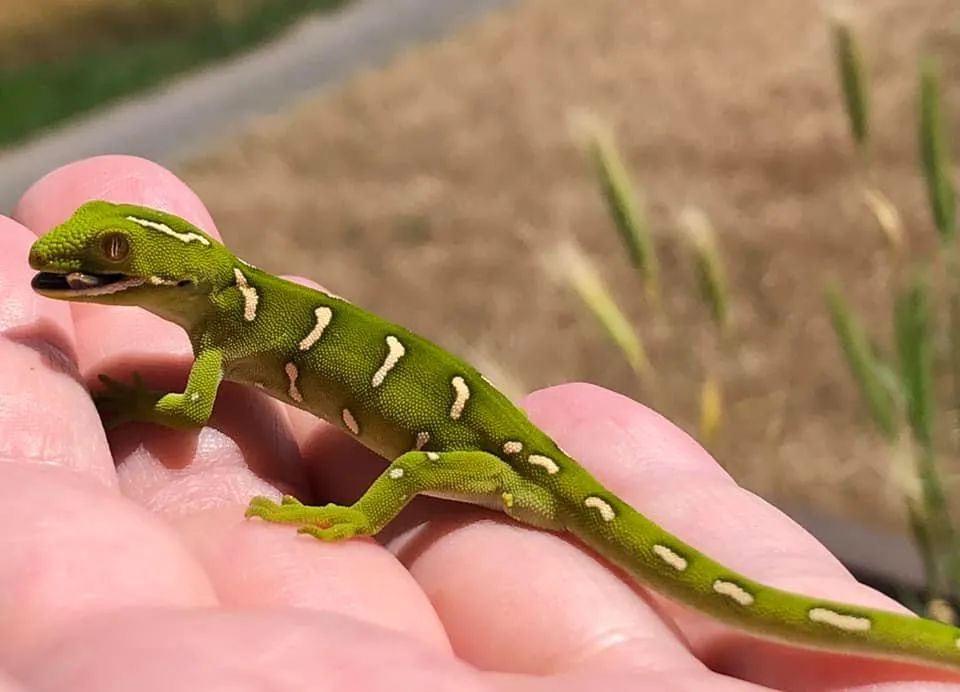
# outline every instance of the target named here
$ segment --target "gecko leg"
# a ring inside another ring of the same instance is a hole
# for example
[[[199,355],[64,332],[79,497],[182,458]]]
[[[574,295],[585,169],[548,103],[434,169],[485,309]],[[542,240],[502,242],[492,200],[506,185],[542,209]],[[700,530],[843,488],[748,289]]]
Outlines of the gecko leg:
[[[468,502],[500,508],[518,519],[553,529],[549,518],[555,501],[547,491],[523,479],[505,462],[497,456],[481,451],[427,452],[407,452],[394,460],[352,506],[330,504],[320,507],[305,506],[286,496],[280,505],[265,497],[254,497],[246,513],[247,517],[259,517],[267,521],[297,525],[299,533],[305,533],[325,541],[337,541],[356,536],[374,535],[384,528],[415,495],[423,493],[451,495]]]
[[[222,377],[222,355],[218,350],[209,349],[198,354],[189,375],[185,392],[164,392],[147,389],[138,373],[133,374],[133,384],[125,384],[103,375],[99,378],[106,388],[93,397],[107,428],[113,428],[125,422],[150,422],[172,428],[195,428],[204,424],[210,416]]]

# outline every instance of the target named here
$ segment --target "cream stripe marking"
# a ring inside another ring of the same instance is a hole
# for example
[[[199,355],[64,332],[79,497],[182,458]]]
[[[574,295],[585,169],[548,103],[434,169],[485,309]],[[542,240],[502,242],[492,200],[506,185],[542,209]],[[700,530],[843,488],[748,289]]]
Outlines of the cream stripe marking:
[[[422,431],[417,433],[415,446],[414,449],[416,450],[420,450],[429,442],[430,438],[430,433],[426,431]]]
[[[872,625],[871,621],[865,617],[854,616],[838,613],[832,610],[818,607],[810,610],[808,616],[811,621],[824,623],[846,631],[869,631]]]
[[[153,221],[133,216],[126,216],[127,220],[131,221],[141,226],[159,231],[182,242],[187,243],[194,241],[198,242],[205,246],[210,246],[209,240],[200,234],[190,231],[185,233],[177,232],[169,226],[163,223]]]
[[[377,388],[383,383],[386,376],[393,368],[405,353],[405,348],[398,338],[392,335],[387,335],[386,340],[388,348],[388,352],[384,361],[380,367],[374,374],[372,380],[372,387]]]
[[[616,517],[614,510],[607,502],[600,498],[595,496],[589,496],[584,501],[584,505],[589,508],[596,509],[599,513],[602,519],[606,522],[612,521]]]
[[[457,375],[452,378],[451,383],[455,392],[455,399],[450,410],[450,417],[454,420],[458,420],[461,416],[465,408],[467,402],[470,396],[470,390],[462,376]]]
[[[245,276],[238,267],[234,269],[236,284],[242,295],[244,300],[244,318],[247,322],[255,320],[259,298],[257,290],[249,285]]]
[[[440,459],[440,455],[438,453],[434,452],[426,452],[426,455],[429,461],[437,461]]]
[[[403,477],[404,473],[404,469],[400,467],[396,467],[389,470],[388,474],[391,479],[399,479]]]
[[[97,296],[113,294],[143,285],[146,282],[138,277],[119,281],[97,288],[90,288],[74,289],[64,292],[64,295],[71,296]]]
[[[738,603],[743,606],[751,606],[754,602],[754,596],[737,584],[732,582],[718,579],[713,582],[713,590],[717,593],[729,597]]]
[[[538,454],[532,454],[528,456],[527,461],[532,464],[543,467],[551,475],[556,474],[560,469],[557,463],[552,459],[546,456]]]
[[[342,411],[342,419],[345,426],[355,435],[359,435],[359,427],[357,422],[350,410],[345,407]]]
[[[516,441],[506,441],[503,446],[503,452],[508,455],[518,454],[522,451],[523,447],[522,442]]]
[[[331,321],[333,313],[329,307],[321,306],[314,310],[316,321],[315,325],[309,334],[304,337],[299,344],[299,348],[302,352],[308,350],[321,338],[324,331]]]
[[[668,565],[678,571],[684,571],[688,566],[688,561],[682,556],[667,546],[660,544],[655,544],[652,549],[655,554]]]
[[[289,388],[288,393],[290,398],[299,403],[303,401],[302,395],[297,386],[297,379],[299,374],[297,366],[293,362],[288,362],[284,369],[289,381]]]

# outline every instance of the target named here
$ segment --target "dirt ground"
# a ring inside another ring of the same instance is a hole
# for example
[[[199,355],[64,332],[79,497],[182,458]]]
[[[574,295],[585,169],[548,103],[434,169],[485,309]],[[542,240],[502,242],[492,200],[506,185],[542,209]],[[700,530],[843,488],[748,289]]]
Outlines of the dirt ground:
[[[892,489],[886,448],[870,434],[866,416],[841,360],[822,306],[824,277],[836,273],[882,337],[889,304],[890,263],[873,219],[860,202],[860,184],[834,76],[825,2],[768,0],[576,1],[528,0],[441,43],[412,51],[387,69],[368,73],[201,155],[180,171],[209,204],[228,239],[246,258],[272,270],[311,276],[331,290],[494,366],[492,374],[526,390],[570,380],[587,380],[644,399],[628,367],[571,295],[546,279],[530,239],[546,248],[567,234],[577,237],[599,264],[635,320],[662,378],[657,407],[688,429],[695,427],[698,343],[705,323],[678,240],[677,213],[688,203],[707,211],[720,236],[734,294],[737,355],[723,362],[729,402],[727,425],[714,452],[742,483],[768,497],[899,527],[901,505]],[[916,162],[915,138],[916,62],[920,49],[934,51],[943,61],[954,133],[960,129],[960,4],[953,0],[862,0],[845,8],[864,46],[873,86],[876,181],[900,209],[914,248],[930,249],[934,235]],[[585,106],[612,123],[637,183],[644,187],[662,252],[666,319],[650,315],[603,207],[587,165],[570,138],[568,114]]]

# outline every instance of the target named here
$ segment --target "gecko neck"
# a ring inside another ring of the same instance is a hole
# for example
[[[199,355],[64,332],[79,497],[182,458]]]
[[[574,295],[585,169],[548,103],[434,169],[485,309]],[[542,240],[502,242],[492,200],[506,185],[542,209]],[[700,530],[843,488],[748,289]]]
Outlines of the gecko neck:
[[[202,292],[195,292],[185,296],[179,295],[169,300],[155,301],[140,303],[139,307],[149,311],[168,321],[175,323],[185,330],[191,337],[203,331],[205,326],[215,311],[215,307],[211,300],[210,294]]]

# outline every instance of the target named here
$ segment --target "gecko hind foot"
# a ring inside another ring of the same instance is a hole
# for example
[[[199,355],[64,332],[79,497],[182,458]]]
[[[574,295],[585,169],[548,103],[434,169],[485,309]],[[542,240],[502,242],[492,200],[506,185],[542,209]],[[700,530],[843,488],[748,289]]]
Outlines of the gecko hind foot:
[[[280,504],[266,497],[259,496],[252,499],[245,513],[246,517],[257,517],[269,522],[297,525],[299,533],[307,534],[324,541],[338,541],[357,536],[370,534],[370,523],[363,513],[351,507],[331,504],[321,507],[305,506],[290,496],[285,496]]]
[[[278,523],[291,523],[298,524],[303,522],[301,508],[305,507],[299,503],[285,502],[288,496],[284,496],[280,504],[265,496],[256,496],[251,499],[245,513],[246,518],[258,517],[267,521]]]

